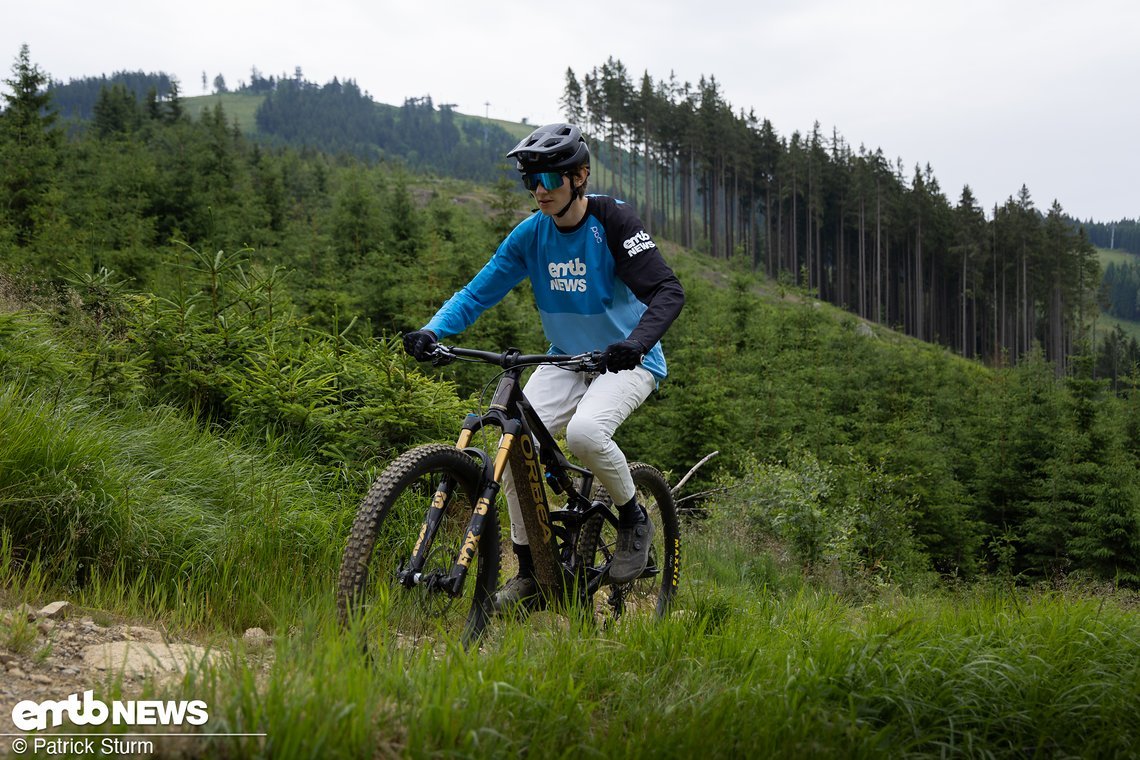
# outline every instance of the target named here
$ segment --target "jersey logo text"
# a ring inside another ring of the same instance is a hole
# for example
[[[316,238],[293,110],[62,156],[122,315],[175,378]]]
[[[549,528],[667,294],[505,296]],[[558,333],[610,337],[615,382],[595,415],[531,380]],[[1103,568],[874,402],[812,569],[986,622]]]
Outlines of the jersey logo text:
[[[550,283],[550,290],[570,292],[586,292],[587,282],[583,277],[587,271],[587,267],[578,257],[566,263],[552,262],[548,265],[548,271],[551,278]]]
[[[649,235],[646,231],[642,230],[624,241],[623,246],[627,253],[627,256],[632,257],[643,251],[656,247],[656,244],[651,240]]]

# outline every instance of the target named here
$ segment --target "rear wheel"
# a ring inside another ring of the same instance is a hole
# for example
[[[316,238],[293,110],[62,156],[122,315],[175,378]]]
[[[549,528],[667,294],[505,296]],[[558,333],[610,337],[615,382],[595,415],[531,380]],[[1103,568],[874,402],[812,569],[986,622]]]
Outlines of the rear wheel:
[[[660,617],[665,615],[678,588],[680,573],[680,547],[679,526],[672,494],[664,477],[655,467],[641,463],[632,463],[630,468],[637,494],[638,503],[644,507],[655,528],[647,566],[640,577],[626,583],[618,584],[605,582],[596,595],[595,609],[614,616],[652,614]],[[579,540],[579,553],[588,568],[588,576],[604,576],[616,550],[617,540],[616,526],[598,514],[584,525]],[[612,500],[602,487],[598,486],[594,499],[612,505]]]
[[[453,637],[468,646],[481,635],[489,619],[489,600],[497,585],[499,566],[499,528],[494,504],[489,505],[477,551],[470,566],[461,595],[455,597],[431,581],[407,587],[398,578],[411,559],[433,502],[443,507],[442,518],[431,542],[422,571],[423,578],[445,579],[460,553],[478,497],[482,468],[471,456],[450,445],[429,445],[413,449],[397,458],[374,483],[358,510],[340,568],[337,601],[341,626],[358,626],[365,649],[385,643],[391,646],[431,646]]]

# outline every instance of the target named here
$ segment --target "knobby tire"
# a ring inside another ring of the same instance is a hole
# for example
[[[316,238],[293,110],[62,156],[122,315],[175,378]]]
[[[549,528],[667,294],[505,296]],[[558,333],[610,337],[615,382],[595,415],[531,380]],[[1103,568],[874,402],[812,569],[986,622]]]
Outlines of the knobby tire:
[[[343,628],[357,627],[363,648],[374,651],[382,642],[399,647],[435,646],[448,637],[458,638],[466,647],[478,640],[489,620],[490,599],[498,583],[500,554],[498,518],[493,503],[489,509],[475,561],[468,572],[461,597],[454,598],[425,584],[407,588],[396,580],[400,564],[409,561],[439,481],[450,478],[455,485],[423,571],[449,571],[461,547],[478,494],[483,467],[469,455],[452,446],[435,444],[417,447],[396,458],[377,479],[359,507],[343,557],[338,580],[338,617]]]
[[[641,577],[624,584],[605,584],[596,594],[596,608],[604,611],[608,605],[613,616],[641,615],[650,612],[660,618],[666,614],[678,588],[680,577],[680,544],[679,523],[672,494],[665,478],[656,468],[644,463],[632,463],[630,469],[639,502],[645,508],[655,528],[648,568]],[[616,528],[601,516],[595,516],[583,526],[579,540],[579,553],[585,563],[597,574],[611,560],[616,547]],[[598,485],[593,498],[612,505],[612,500],[604,488]]]

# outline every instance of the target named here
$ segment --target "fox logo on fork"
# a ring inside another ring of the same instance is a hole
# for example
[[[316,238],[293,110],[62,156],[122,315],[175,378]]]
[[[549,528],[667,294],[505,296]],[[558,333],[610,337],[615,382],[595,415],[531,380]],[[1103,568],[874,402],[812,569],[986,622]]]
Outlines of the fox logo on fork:
[[[461,550],[457,561],[460,566],[469,567],[474,559],[478,544],[479,537],[469,530],[466,536],[464,545]],[[480,498],[476,504],[473,514],[484,515],[488,513],[490,506],[489,500],[485,498]]]

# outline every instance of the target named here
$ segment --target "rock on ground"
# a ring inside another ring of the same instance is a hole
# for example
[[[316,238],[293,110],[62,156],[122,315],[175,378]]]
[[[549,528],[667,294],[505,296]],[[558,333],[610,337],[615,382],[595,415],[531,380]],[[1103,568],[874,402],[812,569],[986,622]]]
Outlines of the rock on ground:
[[[19,701],[61,700],[121,678],[123,699],[131,699],[141,694],[145,683],[151,679],[175,678],[190,669],[222,657],[223,652],[184,642],[171,641],[160,630],[131,624],[103,625],[66,602],[55,602],[36,610],[23,604],[9,610],[0,607],[0,734],[18,732],[12,721],[12,710]],[[0,757],[10,752],[10,742],[0,740]]]

